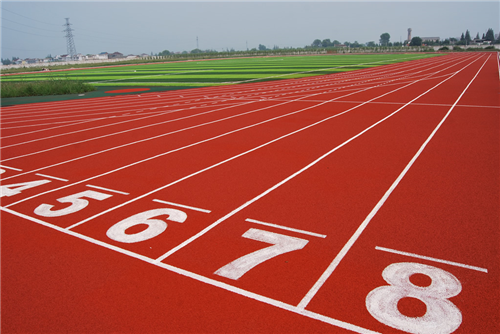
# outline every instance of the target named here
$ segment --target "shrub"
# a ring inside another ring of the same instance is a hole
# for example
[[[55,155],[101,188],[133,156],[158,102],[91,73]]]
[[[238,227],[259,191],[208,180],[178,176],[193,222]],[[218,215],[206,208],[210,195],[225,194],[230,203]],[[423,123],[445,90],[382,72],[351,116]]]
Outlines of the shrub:
[[[36,96],[58,95],[71,94],[78,94],[96,90],[96,88],[90,84],[75,80],[61,79],[48,79],[50,80],[32,81],[6,82],[2,82],[1,87],[1,98],[17,97]]]

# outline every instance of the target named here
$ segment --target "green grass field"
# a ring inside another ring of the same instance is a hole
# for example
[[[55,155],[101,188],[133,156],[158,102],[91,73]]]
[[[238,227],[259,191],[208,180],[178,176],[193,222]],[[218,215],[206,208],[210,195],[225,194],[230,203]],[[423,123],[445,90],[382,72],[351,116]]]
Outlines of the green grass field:
[[[1,76],[2,83],[25,81],[37,81],[55,79],[81,80],[98,87],[117,86],[161,86],[173,88],[178,86],[187,87],[198,87],[220,85],[227,85],[240,83],[287,79],[349,71],[405,61],[438,56],[433,54],[377,54],[373,55],[337,55],[246,58],[198,61],[193,61],[93,68],[64,71],[43,72],[5,76]]]

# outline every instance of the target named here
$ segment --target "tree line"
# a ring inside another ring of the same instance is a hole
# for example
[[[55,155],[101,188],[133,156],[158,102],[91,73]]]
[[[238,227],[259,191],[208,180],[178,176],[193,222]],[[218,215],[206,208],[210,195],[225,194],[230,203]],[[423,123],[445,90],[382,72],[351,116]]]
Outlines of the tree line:
[[[410,41],[406,40],[403,42],[390,42],[391,37],[389,33],[384,33],[380,35],[379,43],[378,44],[374,41],[371,41],[361,44],[356,41],[353,43],[346,41],[342,43],[337,40],[323,39],[316,39],[311,43],[310,47],[320,48],[321,47],[325,48],[330,47],[349,47],[353,48],[360,47],[372,47],[383,46],[388,47],[415,46],[421,46],[425,44],[429,46],[438,45],[447,45],[451,44],[458,45],[469,45],[473,42],[478,43],[500,44],[500,36],[495,40],[494,32],[492,28],[489,28],[486,33],[483,33],[481,38],[478,31],[475,38],[472,40],[469,30],[462,34],[460,38],[448,38],[441,41],[432,41],[422,40],[422,38],[418,36],[413,37]]]

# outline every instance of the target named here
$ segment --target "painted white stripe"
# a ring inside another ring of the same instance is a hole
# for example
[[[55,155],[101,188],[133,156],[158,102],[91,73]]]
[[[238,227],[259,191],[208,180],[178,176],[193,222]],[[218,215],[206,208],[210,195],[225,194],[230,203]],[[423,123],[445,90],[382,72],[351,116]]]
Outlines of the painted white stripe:
[[[450,114],[454,107],[458,102],[477,76],[484,66],[489,58],[488,57],[476,74],[463,91],[450,109],[426,140],[398,177],[371,211],[362,223],[341,250],[318,280],[301,301],[298,305],[299,308],[305,308],[330,276],[366,228],[372,219],[383,205],[419,156]]]
[[[34,174],[40,176],[53,179],[61,181],[68,182],[69,180],[61,178],[48,175],[39,173]]]
[[[85,123],[103,119],[104,118],[95,118],[97,119],[93,119],[82,121],[80,121],[72,123],[54,127],[45,128],[37,130],[25,132],[23,133],[19,133],[12,135],[6,136],[2,136],[2,139],[8,138],[21,136],[31,134],[33,133],[46,131],[51,130],[58,128],[66,127],[70,126],[79,125]]]
[[[500,52],[497,52],[497,65],[498,69],[499,79],[500,81]]]
[[[431,91],[453,77],[453,75],[429,89],[384,118],[373,124],[323,155],[306,166],[257,196],[232,211],[182,243],[172,249],[156,260],[161,261],[184,247],[205,234],[212,229],[235,214],[289,181],[316,164],[331,154],[352,141],[399,112],[414,101]],[[294,132],[297,132],[315,125],[326,120],[315,123]],[[165,188],[178,182],[179,180],[170,184],[153,191],[153,192]],[[372,100],[379,98],[391,93],[391,92],[380,95]],[[357,106],[343,112],[345,113],[360,106]],[[476,61],[470,63],[462,69],[462,70],[469,66]],[[90,217],[82,222],[86,222],[94,217]],[[217,164],[207,168],[209,169],[218,165]],[[335,117],[341,114],[332,116],[326,119]],[[199,173],[199,172],[190,175],[189,177]],[[458,73],[457,71],[454,75]]]
[[[199,208],[185,205],[180,204],[166,201],[155,199],[152,200],[155,202],[169,205],[176,206],[189,209],[206,213],[210,213],[212,211],[208,210]]]
[[[88,184],[86,186],[88,187],[102,190],[116,193],[125,195],[129,195],[129,193],[124,192],[112,189],[102,187]]]
[[[241,128],[198,142],[167,152],[160,154],[126,166],[116,169],[115,171],[140,163],[157,158],[164,155],[168,154],[206,142],[246,129],[272,121],[284,117],[298,113],[336,100],[345,97],[379,87],[384,84],[397,80],[399,79],[393,79],[373,86],[328,100],[314,106],[309,107],[273,118]],[[4,179],[13,178],[48,168],[53,167],[75,161],[123,147],[137,143],[153,139],[159,137],[191,129],[225,120],[230,118],[237,117],[251,113],[297,101],[307,97],[305,96],[290,101],[259,109],[217,120],[193,126],[157,136],[111,148],[75,158],[51,165],[42,167],[25,173],[9,177]],[[344,112],[338,114],[314,124],[315,125],[334,117],[338,116],[377,99],[407,87],[417,82],[418,81],[413,82],[365,102]],[[439,71],[428,76],[431,76],[449,68],[449,66]],[[93,178],[104,175],[111,173],[113,171],[93,177]],[[323,93],[316,93],[307,96],[315,96]],[[17,204],[18,202],[8,205],[8,207]],[[93,179],[91,178],[81,181],[82,182]],[[14,157],[7,160],[19,158],[20,157]],[[299,130],[301,131],[309,127],[305,127],[305,128]],[[21,200],[23,201],[33,197],[28,198]],[[457,65],[454,62],[452,66]],[[278,139],[284,138],[283,136]]]
[[[183,276],[191,278],[201,282],[232,292],[257,301],[267,304],[298,314],[342,328],[362,334],[381,334],[358,326],[306,310],[299,309],[292,305],[239,288],[198,274],[163,263],[156,263],[153,259],[101,241],[84,235],[46,222],[0,206],[0,210],[53,229],[91,243],[143,261],[171,271]]]
[[[465,268],[482,272],[487,273],[488,273],[488,270],[484,268],[469,265],[451,261],[425,256],[407,252],[400,251],[383,247],[376,246],[375,249],[381,251],[392,253],[405,256],[412,257],[420,259],[423,259],[435,262],[442,263],[454,266]]]
[[[224,82],[227,83],[246,83],[254,81],[263,80],[279,77],[290,76],[306,73],[317,72],[325,71],[339,68],[352,67],[356,67],[356,66],[372,64],[379,63],[389,63],[399,61],[402,59],[409,59],[419,57],[417,56],[413,56],[411,57],[402,58],[391,60],[385,60],[373,62],[363,63],[353,65],[353,64],[341,66],[332,67],[328,68],[306,71],[290,73],[279,75],[272,76],[261,78],[251,79],[242,81],[228,82]]]
[[[339,116],[349,112],[366,104],[376,99],[383,97],[413,84],[414,82],[378,96],[361,104],[339,113],[331,116],[282,136],[227,159],[186,176],[121,204],[101,212],[72,225],[67,229],[71,229],[105,214],[164,189],[209,170],[245,155],[283,139]],[[267,194],[309,168],[332,153],[394,115],[419,98],[451,78],[449,77],[412,100],[389,115],[359,133],[325,154],[305,167],[240,207],[234,210],[199,233],[168,252],[162,257],[156,260],[158,261],[169,256],[222,222],[239,211]],[[325,103],[312,106],[287,114],[273,118],[211,138],[207,139],[201,142],[213,140],[215,138],[224,136],[230,133],[240,131],[243,129],[266,123],[273,120],[314,108]],[[49,190],[49,191],[25,198],[19,201],[5,206],[9,207],[43,194],[61,189],[61,188]],[[74,183],[77,184],[104,175],[110,174],[114,171],[112,171],[81,181]],[[197,145],[198,143],[185,146],[187,147]],[[152,157],[144,160],[149,160],[156,157]],[[124,169],[127,166],[116,169]],[[130,165],[141,163],[139,162]],[[160,154],[165,155],[166,153]],[[170,152],[179,150],[179,149]]]
[[[13,170],[16,171],[22,171],[22,169],[15,168],[6,166],[4,165],[0,165],[0,167],[7,169]]]
[[[141,129],[147,127],[154,126],[165,123],[165,122],[161,123],[156,123],[152,125],[148,125],[143,127],[135,128],[124,131],[117,132],[84,140],[50,148],[40,151],[30,153],[23,155],[10,158],[4,161],[15,159],[45,152],[64,147],[76,144],[98,139],[114,135],[123,133],[134,130]],[[24,144],[52,138],[66,135],[78,132],[87,131],[97,128],[116,125],[121,123],[116,123],[114,124],[107,124],[103,126],[99,126],[94,128],[90,128],[51,136],[14,144],[2,147],[0,148],[5,148]],[[287,102],[295,102],[298,100],[312,96],[317,95],[323,94],[325,91],[322,91],[316,94],[304,96],[297,99],[284,101]],[[179,110],[173,110],[151,116],[145,117],[145,118],[161,116],[168,113],[181,111],[186,109],[181,109]],[[412,69],[412,76],[417,76],[414,75],[423,71],[416,72],[414,71],[418,68],[414,67]],[[326,85],[321,85],[314,88],[317,89],[320,87],[332,85],[330,83]],[[391,75],[400,74],[405,72],[403,71],[401,72],[391,73]],[[224,108],[206,112],[209,113],[224,109]],[[195,115],[189,116],[192,117],[205,114],[205,113],[201,113]],[[137,119],[120,122],[122,123],[134,121]],[[259,100],[248,101],[247,103],[257,102]],[[180,119],[173,119],[166,122],[171,122]],[[380,79],[379,78],[368,80],[364,82]],[[228,108],[234,107],[239,105],[233,105]],[[338,89],[345,88],[343,87],[339,87]],[[320,102],[326,102],[324,101],[317,101]]]
[[[295,232],[313,236],[322,238],[326,238],[326,235],[316,233],[298,229],[288,227],[271,223],[264,222],[248,218],[247,217],[246,221],[249,222],[267,226],[275,227],[276,228]]]
[[[121,131],[119,131],[74,142],[69,143],[30,153],[13,157],[5,160],[12,160],[57,149],[73,145],[92,141],[116,135],[138,130],[146,128],[153,127],[182,120],[217,112],[218,111],[253,103],[257,101],[250,101],[237,104],[235,104],[195,114],[167,120],[162,122],[154,122],[150,124]],[[108,124],[92,128],[88,128],[75,131],[27,141],[5,146],[4,148],[22,145],[29,143],[53,138],[86,131],[93,130],[93,129],[106,127],[128,122],[134,122],[143,119],[161,116],[186,110],[186,108],[181,109],[171,110],[160,113],[156,112],[151,115],[145,117],[137,118],[125,121]],[[143,141],[155,139],[155,138],[167,135],[168,134],[161,134],[163,135],[148,138],[143,140],[125,144],[128,145]],[[141,114],[145,115],[146,113]]]

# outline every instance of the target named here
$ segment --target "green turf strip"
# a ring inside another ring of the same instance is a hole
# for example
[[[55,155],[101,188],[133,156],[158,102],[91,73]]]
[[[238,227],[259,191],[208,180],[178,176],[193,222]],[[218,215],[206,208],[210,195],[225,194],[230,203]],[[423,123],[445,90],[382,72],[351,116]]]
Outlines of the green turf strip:
[[[210,86],[220,84],[290,79],[343,72],[406,61],[431,57],[437,55],[429,54],[377,54],[375,55],[336,55],[247,58],[163,63],[84,69],[65,71],[43,72],[31,74],[24,74],[5,76],[0,77],[2,82],[38,81],[58,79],[78,80],[90,83],[100,87],[109,86],[132,86],[136,85],[165,86]]]

